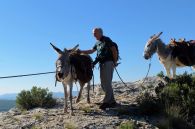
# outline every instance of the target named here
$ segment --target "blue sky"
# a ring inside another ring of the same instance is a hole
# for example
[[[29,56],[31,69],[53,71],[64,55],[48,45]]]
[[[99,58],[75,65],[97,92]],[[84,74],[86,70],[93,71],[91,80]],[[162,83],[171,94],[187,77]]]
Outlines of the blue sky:
[[[80,49],[91,49],[95,42],[95,39],[92,34],[92,29],[95,27],[102,27],[105,35],[110,37],[114,41],[118,43],[121,59],[122,57],[121,64],[117,67],[120,74],[124,81],[134,81],[144,78],[148,68],[148,61],[144,60],[143,55],[143,51],[145,44],[151,35],[163,31],[161,38],[165,43],[169,42],[170,38],[176,38],[176,39],[184,37],[188,40],[195,39],[195,28],[194,30],[195,17],[194,10],[195,0],[189,0],[126,0],[116,1],[112,0],[81,0],[83,1],[73,0],[70,1],[66,0],[27,0],[0,0],[0,76],[4,76],[52,71],[55,71],[55,61],[58,57],[51,47],[49,43],[52,42],[61,49],[65,48],[70,48],[77,44],[80,44]],[[7,93],[19,92],[24,89],[28,90],[32,88],[32,86],[37,86],[45,88],[48,87],[50,91],[64,91],[60,83],[54,88],[54,74],[46,75],[27,77],[22,78],[4,79],[0,80],[0,94]],[[164,70],[163,66],[159,62],[156,54],[152,59],[152,64],[149,76],[152,76]],[[99,84],[99,72],[97,68],[94,73],[95,75],[95,82]],[[181,73],[186,70],[187,71],[192,72],[191,68],[187,67],[177,70],[177,73]],[[113,81],[118,81],[119,79],[115,72]],[[74,90],[78,89],[74,85]],[[95,54],[91,55],[94,59]]]

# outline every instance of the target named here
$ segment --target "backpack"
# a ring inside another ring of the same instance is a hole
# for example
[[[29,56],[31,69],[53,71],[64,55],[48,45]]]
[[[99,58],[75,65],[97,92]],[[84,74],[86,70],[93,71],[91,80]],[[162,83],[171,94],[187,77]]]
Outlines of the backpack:
[[[113,45],[116,49],[117,57],[117,61],[118,63],[119,59],[121,59],[119,55],[119,51],[118,46],[116,42],[112,42]]]

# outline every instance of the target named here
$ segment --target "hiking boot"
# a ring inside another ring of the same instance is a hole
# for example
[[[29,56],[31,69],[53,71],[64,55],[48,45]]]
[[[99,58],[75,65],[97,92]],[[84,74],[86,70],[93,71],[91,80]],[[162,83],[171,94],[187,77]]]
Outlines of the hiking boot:
[[[100,105],[99,108],[103,110],[104,110],[109,107],[107,106],[110,104],[106,103],[104,103]]]
[[[118,104],[115,102],[111,103],[105,103],[101,104],[99,108],[103,110],[105,110],[107,108],[112,108],[116,106]]]
[[[113,102],[109,104],[110,107],[114,107],[118,104],[115,102]]]

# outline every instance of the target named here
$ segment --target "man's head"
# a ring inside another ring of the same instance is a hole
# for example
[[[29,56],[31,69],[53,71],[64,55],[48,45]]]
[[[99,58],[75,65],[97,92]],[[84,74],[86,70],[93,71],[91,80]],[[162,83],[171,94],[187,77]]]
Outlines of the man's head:
[[[96,39],[99,40],[100,40],[103,35],[103,30],[100,28],[94,28],[93,30],[93,34]]]

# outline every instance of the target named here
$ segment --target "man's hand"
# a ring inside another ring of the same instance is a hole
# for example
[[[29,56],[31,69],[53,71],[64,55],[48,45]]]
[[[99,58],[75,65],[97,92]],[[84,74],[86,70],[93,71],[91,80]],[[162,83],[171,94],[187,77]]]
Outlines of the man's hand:
[[[116,67],[117,65],[117,63],[115,62],[113,62],[113,67]]]
[[[92,69],[94,69],[95,65],[93,61],[92,65]]]
[[[98,62],[98,60],[96,60],[92,62],[92,67],[93,69]]]
[[[100,60],[97,56],[94,61],[93,60],[92,64],[93,69],[95,66]]]
[[[114,62],[113,63],[113,67],[117,67],[120,63]]]

